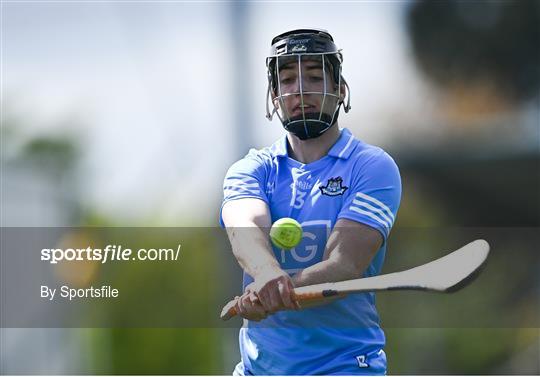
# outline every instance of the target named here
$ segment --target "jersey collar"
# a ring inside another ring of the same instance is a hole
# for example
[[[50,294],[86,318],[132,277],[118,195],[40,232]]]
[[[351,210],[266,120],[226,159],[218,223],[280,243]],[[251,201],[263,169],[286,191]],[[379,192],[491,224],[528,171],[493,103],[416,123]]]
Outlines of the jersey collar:
[[[327,154],[332,157],[344,159],[348,159],[351,154],[353,150],[354,145],[353,144],[354,140],[354,136],[352,134],[346,127],[341,130],[340,136],[336,142],[331,148]]]
[[[354,137],[350,131],[346,128],[342,129],[339,137],[335,144],[331,148],[327,155],[335,158],[348,159],[353,149],[353,145]],[[287,138],[285,134],[284,136],[277,141],[274,145],[274,155],[278,157],[288,157],[287,148]]]
[[[274,151],[274,155],[278,157],[286,157],[288,156],[287,149],[287,136],[285,135],[279,139],[273,146]]]

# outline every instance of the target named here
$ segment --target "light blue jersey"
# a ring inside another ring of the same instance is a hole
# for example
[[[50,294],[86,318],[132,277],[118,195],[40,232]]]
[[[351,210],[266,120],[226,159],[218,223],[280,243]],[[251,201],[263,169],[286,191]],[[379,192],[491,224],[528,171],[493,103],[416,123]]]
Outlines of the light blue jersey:
[[[284,217],[292,217],[302,224],[304,235],[302,242],[290,252],[274,248],[274,253],[282,268],[292,275],[298,271],[323,260],[327,240],[338,219],[348,219],[365,224],[379,231],[385,241],[365,272],[364,277],[380,274],[386,250],[386,241],[400,204],[401,184],[398,168],[390,156],[381,149],[356,140],[349,130],[343,129],[339,138],[326,156],[312,163],[303,164],[289,157],[287,151],[286,136],[268,148],[250,151],[248,155],[230,168],[224,182],[224,202],[243,198],[259,198],[268,204],[273,222]],[[260,322],[249,321],[240,331],[240,347],[242,360],[234,372],[240,374],[385,374],[386,360],[383,350],[386,338],[379,324],[374,293],[352,295],[327,305],[296,311],[281,311]],[[253,280],[244,273],[244,287]]]

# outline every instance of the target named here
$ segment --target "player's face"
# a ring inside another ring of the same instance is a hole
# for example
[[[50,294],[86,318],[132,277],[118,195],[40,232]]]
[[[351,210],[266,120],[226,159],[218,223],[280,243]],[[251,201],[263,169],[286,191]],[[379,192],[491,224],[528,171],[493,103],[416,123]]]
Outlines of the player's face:
[[[334,110],[341,97],[337,83],[334,81],[331,69],[331,65],[327,62],[323,65],[322,56],[312,56],[314,57],[303,56],[299,63],[297,57],[291,58],[280,65],[278,79],[278,84],[275,95],[274,105],[281,112],[284,119],[297,118],[306,115],[306,117],[318,118],[321,112],[329,115],[333,115]]]

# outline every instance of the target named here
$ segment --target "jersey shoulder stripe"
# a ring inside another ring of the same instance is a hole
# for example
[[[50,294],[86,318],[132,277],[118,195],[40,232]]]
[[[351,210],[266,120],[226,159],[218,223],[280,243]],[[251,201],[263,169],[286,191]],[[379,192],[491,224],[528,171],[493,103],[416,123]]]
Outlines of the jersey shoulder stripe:
[[[390,225],[394,222],[394,216],[389,207],[380,201],[375,198],[365,194],[361,192],[357,192],[356,197],[353,201],[353,205],[361,206],[371,210],[375,213]]]
[[[391,156],[382,149],[356,139],[350,145],[351,150],[350,163],[353,167],[350,173],[350,187],[349,194],[345,201],[343,210],[339,213],[338,218],[345,218],[363,223],[377,229],[386,238],[394,224],[401,197],[401,180],[398,168]]]

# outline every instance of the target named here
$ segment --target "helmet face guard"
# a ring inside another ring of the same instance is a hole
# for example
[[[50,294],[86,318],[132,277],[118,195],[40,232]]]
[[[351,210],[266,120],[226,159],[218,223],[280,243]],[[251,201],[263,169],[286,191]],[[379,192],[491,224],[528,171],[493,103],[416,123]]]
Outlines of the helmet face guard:
[[[272,55],[267,58],[268,81],[267,100],[267,118],[271,120],[276,112],[285,129],[303,140],[319,137],[335,123],[339,113],[339,108],[347,96],[347,104],[343,107],[347,113],[350,108],[350,98],[348,85],[341,74],[342,55],[333,42],[332,37],[325,31],[309,29],[302,29],[285,33],[274,38],[272,46]],[[271,113],[269,108],[270,102],[273,108]]]

